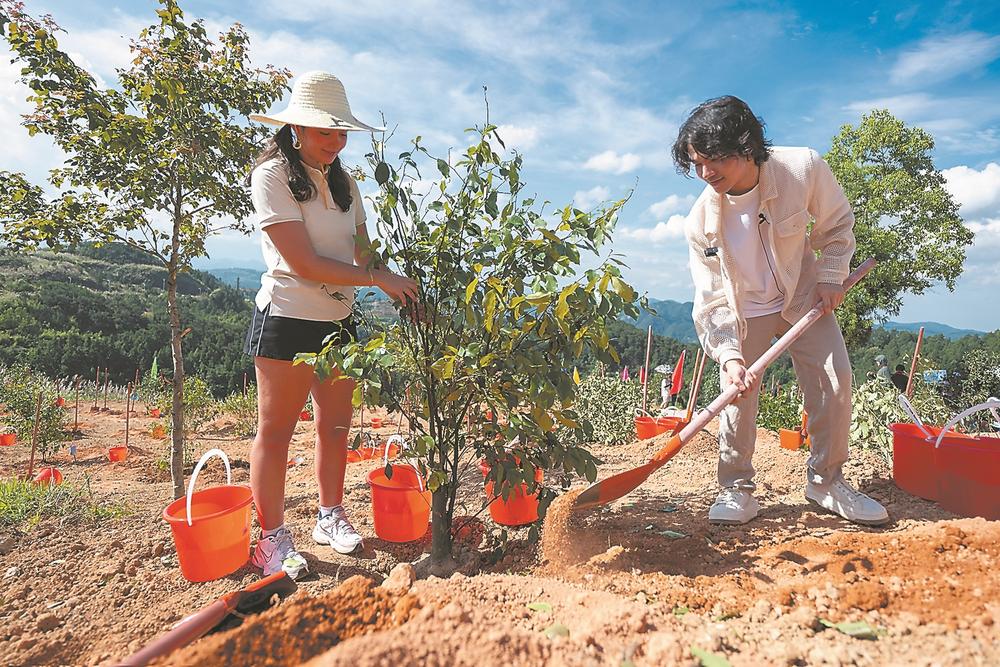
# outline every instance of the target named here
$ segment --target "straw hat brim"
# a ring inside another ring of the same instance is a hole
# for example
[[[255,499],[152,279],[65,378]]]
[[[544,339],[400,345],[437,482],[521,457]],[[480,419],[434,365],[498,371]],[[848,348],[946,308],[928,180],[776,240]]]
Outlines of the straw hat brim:
[[[358,131],[381,132],[386,130],[382,127],[374,127],[360,121],[352,115],[345,118],[339,118],[327,113],[317,110],[295,109],[287,109],[274,115],[252,114],[248,116],[250,120],[269,124],[282,126],[288,124],[324,129],[334,129],[346,131]]]

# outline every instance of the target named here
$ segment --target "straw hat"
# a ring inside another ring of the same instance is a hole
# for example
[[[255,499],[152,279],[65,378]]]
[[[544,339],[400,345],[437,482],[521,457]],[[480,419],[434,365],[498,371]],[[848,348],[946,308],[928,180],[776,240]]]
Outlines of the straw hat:
[[[300,75],[295,81],[287,108],[273,115],[253,114],[248,117],[252,120],[277,125],[291,124],[324,129],[334,129],[350,131],[382,131],[386,128],[373,127],[358,120],[351,111],[343,84],[336,76],[323,71],[311,71]]]

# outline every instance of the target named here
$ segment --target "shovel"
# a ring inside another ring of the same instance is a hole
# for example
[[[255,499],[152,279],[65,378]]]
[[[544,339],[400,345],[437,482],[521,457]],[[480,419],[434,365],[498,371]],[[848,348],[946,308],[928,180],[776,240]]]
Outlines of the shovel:
[[[692,438],[738,396],[739,390],[735,385],[731,385],[702,411],[697,414],[680,432],[670,438],[666,445],[645,464],[593,484],[586,489],[577,497],[574,510],[586,509],[611,502],[626,495],[643,483],[653,472],[665,464]],[[763,371],[789,347],[810,326],[823,316],[821,305],[817,304],[770,347],[748,370],[758,378],[762,377]],[[872,257],[864,262],[851,273],[843,283],[845,289],[852,287],[864,277],[876,263]]]
[[[241,590],[230,592],[181,621],[169,631],[119,663],[118,666],[135,667],[145,665],[176,650],[213,631],[233,627],[239,624],[245,615],[262,612],[272,606],[274,595],[282,599],[296,590],[296,584],[282,571],[262,579]]]

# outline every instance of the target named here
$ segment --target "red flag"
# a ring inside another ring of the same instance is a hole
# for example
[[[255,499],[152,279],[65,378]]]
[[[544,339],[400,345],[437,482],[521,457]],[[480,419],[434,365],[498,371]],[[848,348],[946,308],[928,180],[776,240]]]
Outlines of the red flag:
[[[640,367],[639,372],[639,384],[644,387],[646,383],[646,371],[645,367]]]
[[[672,395],[676,395],[680,393],[683,383],[683,370],[685,359],[685,350],[682,351],[673,372],[670,393]]]
[[[622,369],[620,379],[624,382],[629,381],[630,379],[629,371],[627,366],[626,366]]]

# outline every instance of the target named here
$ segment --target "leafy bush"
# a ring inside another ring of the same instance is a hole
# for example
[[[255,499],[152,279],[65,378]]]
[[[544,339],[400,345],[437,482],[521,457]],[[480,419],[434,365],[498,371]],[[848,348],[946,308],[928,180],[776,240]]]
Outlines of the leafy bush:
[[[872,450],[889,462],[892,458],[892,434],[889,428],[890,423],[907,423],[911,421],[898,402],[899,391],[891,384],[877,378],[868,381],[856,388],[853,394],[853,407],[850,434],[850,445]],[[951,415],[951,411],[935,389],[918,380],[914,383],[913,396],[910,401],[923,423],[943,426]]]
[[[218,406],[220,412],[230,415],[235,419],[234,428],[235,434],[240,437],[250,437],[256,434],[257,420],[257,394],[255,385],[248,385],[245,394],[239,391],[233,393],[220,402]]]
[[[126,513],[122,506],[96,499],[91,490],[88,477],[82,487],[67,482],[57,486],[37,485],[31,482],[15,479],[0,481],[0,527],[9,528],[26,524],[31,528],[44,518],[59,518],[63,524],[79,523],[92,524],[121,516]]]
[[[801,424],[802,403],[793,391],[785,390],[779,391],[776,397],[769,392],[765,390],[760,392],[757,426],[776,432],[782,429],[793,429]]]
[[[45,459],[55,453],[66,438],[63,427],[67,412],[66,407],[57,405],[59,394],[57,385],[44,376],[24,366],[16,366],[5,370],[0,382],[0,401],[6,405],[8,413],[6,420],[22,441],[29,442],[33,432],[36,408],[39,392],[42,395],[37,444],[41,457]]]
[[[190,437],[198,432],[219,414],[219,405],[214,398],[207,384],[197,376],[189,375],[185,377],[183,389],[183,406],[185,441],[183,455],[183,462],[185,466],[194,462],[194,444]],[[162,396],[159,406],[162,416],[167,417],[171,414],[172,395],[168,392]],[[172,420],[166,419],[166,426],[167,432],[171,432]]]
[[[615,445],[627,443],[635,439],[635,411],[641,402],[641,386],[636,382],[623,382],[615,375],[602,376],[594,372],[583,380],[579,386],[577,394],[577,412],[589,421],[593,427],[593,441]],[[651,399],[651,405],[656,404]]]
[[[957,409],[962,410],[984,402],[989,398],[1000,396],[1000,353],[984,349],[975,349],[966,354],[960,362],[960,367],[954,378],[952,390]],[[967,425],[971,430],[988,431],[992,416],[990,412],[984,411],[967,417]]]

